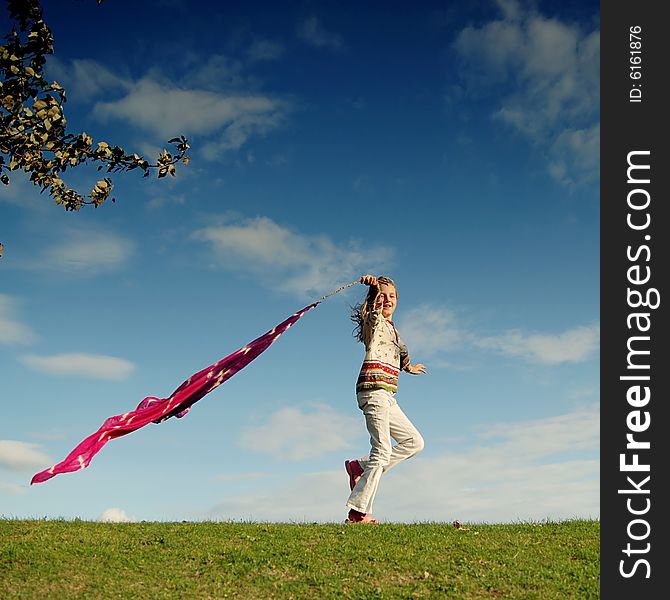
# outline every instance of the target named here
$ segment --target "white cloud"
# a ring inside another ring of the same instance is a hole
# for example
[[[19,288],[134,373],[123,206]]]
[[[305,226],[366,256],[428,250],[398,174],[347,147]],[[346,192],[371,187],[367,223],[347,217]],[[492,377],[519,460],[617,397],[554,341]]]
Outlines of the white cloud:
[[[214,135],[218,137],[203,145],[204,157],[214,160],[222,151],[239,149],[251,136],[264,135],[284,124],[290,107],[286,101],[257,93],[228,93],[199,89],[184,89],[146,77],[135,84],[130,92],[121,100],[97,103],[93,112],[100,118],[125,120],[164,139],[182,133],[188,137],[195,135]]]
[[[168,205],[176,205],[180,206],[186,204],[187,198],[186,193],[172,194],[167,194],[162,190],[155,190],[151,198],[147,203],[147,208],[152,209],[158,209]]]
[[[18,484],[0,481],[0,490],[3,490],[8,493],[14,495],[20,495],[25,494],[27,490],[27,486]]]
[[[547,364],[558,364],[566,362],[581,362],[592,358],[599,348],[599,325],[589,325],[576,327],[556,335],[540,334],[526,334],[516,331],[510,331],[501,336],[480,338],[475,341],[476,345],[482,348],[496,351],[509,356],[519,357],[532,362]]]
[[[341,471],[331,471],[302,474],[292,478],[283,485],[271,488],[265,488],[242,495],[229,495],[213,506],[199,511],[194,511],[194,516],[206,519],[238,519],[280,522],[316,522],[343,521],[347,511],[344,507],[348,493],[343,492],[348,489],[348,477],[342,467]]]
[[[54,241],[43,251],[39,257],[25,264],[28,268],[42,271],[66,273],[80,275],[88,275],[111,271],[123,266],[133,254],[135,246],[131,240],[110,232],[88,230],[82,231],[72,229],[66,231],[61,238]]]
[[[456,49],[462,57],[478,67],[473,73],[469,73],[469,84],[481,83],[479,79],[472,79],[479,76],[488,81],[497,82],[506,78],[513,64],[518,58],[523,41],[523,33],[517,23],[502,21],[495,21],[485,25],[479,29],[469,26],[462,30],[457,37],[454,44]]]
[[[12,344],[17,343],[26,344],[34,341],[36,337],[33,331],[26,325],[19,320],[16,315],[16,301],[8,295],[0,293],[0,344]]]
[[[503,522],[553,520],[576,518],[595,518],[599,516],[599,460],[592,458],[577,459],[558,462],[529,462],[522,456],[507,453],[501,448],[494,446],[462,454],[452,453],[422,461],[418,459],[412,474],[405,472],[389,482],[378,504],[390,520],[431,520],[450,521],[456,518],[464,522]],[[441,484],[434,485],[438,477]]]
[[[520,16],[521,8],[517,0],[496,0],[496,3],[500,9],[503,13],[506,19],[513,20],[518,19]]]
[[[270,106],[269,100],[262,97],[226,97],[211,91],[180,89],[146,77],[138,82],[127,96],[118,101],[98,103],[95,109],[96,115],[107,118],[112,117],[127,120],[162,137],[173,135],[177,131],[183,130],[192,135],[210,132],[219,128],[245,113],[261,113],[267,111]]]
[[[40,450],[40,446],[36,444],[12,440],[0,440],[0,467],[4,467],[16,471],[31,470],[37,468],[42,467],[46,464],[52,464],[51,458]]]
[[[400,465],[383,477],[374,510],[375,516],[383,520],[400,522],[431,521],[449,522],[456,518],[464,522],[515,522],[521,520],[538,521],[546,519],[595,518],[599,516],[599,417],[597,407],[589,407],[572,413],[524,422],[496,424],[467,436],[478,441],[474,448],[433,450],[429,439],[424,453]],[[345,502],[348,495],[347,476],[338,464],[338,469],[300,475],[274,488],[241,496],[231,495],[204,512],[206,517],[251,519],[277,521],[343,521],[346,514]]]
[[[390,484],[387,494],[395,494],[402,498],[411,493],[411,489],[426,489],[438,478],[443,482],[423,498],[429,511],[443,511],[460,520],[489,521],[539,520],[549,518],[596,517],[599,513],[599,463],[597,456],[599,445],[599,415],[597,407],[593,406],[575,412],[524,422],[496,424],[480,430],[476,447],[461,452],[453,450],[441,456],[419,462],[412,478],[409,473]],[[410,505],[404,508],[420,517],[419,509]]]
[[[267,478],[270,473],[260,472],[246,472],[242,473],[238,473],[222,474],[214,476],[212,480],[223,483],[236,483],[244,481],[249,481]]]
[[[10,181],[9,185],[0,184],[0,202],[36,211],[42,211],[51,207],[51,197],[40,194],[40,188],[31,183],[27,174],[21,171],[14,171],[9,173]],[[5,254],[9,251],[9,247],[5,247]]]
[[[298,35],[305,43],[318,48],[323,48],[337,51],[345,49],[343,39],[340,35],[327,31],[323,26],[317,16],[313,15],[303,21],[298,27]]]
[[[56,80],[70,92],[68,96],[78,100],[89,100],[103,93],[111,91],[128,91],[131,87],[131,81],[113,72],[101,63],[90,59],[74,59],[69,63],[64,62],[54,56],[49,59],[47,66],[48,77]]]
[[[137,522],[136,518],[127,514],[125,510],[115,507],[105,509],[98,519],[99,521],[104,522],[118,523]]]
[[[307,458],[315,458],[326,453],[349,448],[352,444],[352,440],[358,437],[359,420],[338,413],[332,408],[326,405],[315,405],[310,411],[294,407],[283,408],[269,416],[265,424],[248,428],[240,434],[239,442],[242,447],[256,452],[265,453],[279,460],[301,460]]]
[[[570,186],[580,181],[595,181],[599,165],[600,124],[585,129],[567,129],[558,135],[549,150],[549,156],[550,160],[549,171],[554,178],[565,186]]]
[[[600,38],[599,31],[586,32],[577,25],[545,17],[532,10],[525,10],[518,1],[499,2],[504,18],[476,27],[465,27],[455,39],[454,46],[465,66],[463,73],[470,90],[476,93],[504,84],[513,91],[501,94],[493,116],[520,132],[549,154],[549,173],[566,186],[597,178],[599,156],[598,129],[599,89],[599,58]],[[572,157],[575,145],[579,148],[580,156]]]
[[[265,217],[243,219],[232,223],[209,226],[194,233],[194,238],[211,244],[220,258],[220,267],[252,272],[261,276],[262,280],[286,292],[297,294],[301,297],[324,292],[356,278],[361,272],[383,268],[391,254],[390,250],[376,246],[361,247],[355,242],[338,245],[325,235],[304,235],[284,227]]]
[[[254,62],[263,61],[271,61],[280,59],[284,53],[284,47],[279,43],[263,39],[256,39],[251,45],[248,50],[248,59]]]
[[[412,353],[414,349],[423,356],[436,356],[442,352],[450,350],[463,342],[464,333],[459,325],[453,312],[448,309],[429,305],[420,305],[403,314],[398,326],[401,337]]]
[[[64,433],[56,431],[55,429],[50,430],[52,431],[44,432],[38,431],[29,433],[30,437],[37,439],[45,440],[49,441],[56,440],[63,440],[68,439]]]
[[[285,124],[289,106],[280,100],[263,97],[247,97],[249,98],[222,99],[222,109],[227,104],[238,103],[234,113],[223,125],[226,125],[217,139],[204,144],[202,150],[203,157],[209,160],[215,160],[225,152],[240,149],[251,137],[263,136]]]
[[[189,56],[189,69],[183,78],[176,82],[179,89],[190,90],[207,90],[217,92],[257,88],[259,84],[254,77],[245,72],[244,66],[240,61],[225,55],[218,54],[210,56],[204,61],[196,55]],[[155,69],[147,78],[151,80],[163,81],[166,86],[173,86],[170,82],[160,77]]]
[[[48,356],[26,355],[19,358],[20,362],[34,370],[45,373],[55,375],[75,376],[107,380],[123,380],[128,378],[135,369],[135,365],[124,359],[112,356],[78,353],[64,353]]]
[[[591,450],[597,448],[599,443],[600,425],[598,406],[591,406],[570,413],[517,423],[500,423],[482,428],[478,436],[485,440],[499,440],[507,453],[514,454],[524,454],[528,460],[540,459],[565,451]]]
[[[183,57],[184,76],[175,80],[168,79],[157,69],[153,69],[137,80],[117,74],[98,62],[91,60],[74,60],[68,64],[57,60],[50,62],[50,75],[63,80],[78,99],[93,101],[104,92],[106,96],[95,103],[92,113],[99,119],[124,121],[154,135],[162,145],[168,139],[182,134],[187,137],[204,136],[199,145],[204,157],[211,160],[218,158],[221,153],[238,149],[253,136],[261,136],[284,125],[291,108],[291,102],[259,91],[260,82],[247,72],[242,62],[224,55],[213,55],[204,59],[187,51]],[[281,56],[284,48],[279,44],[258,38],[248,49],[249,64],[260,61],[275,60]]]
[[[398,320],[398,329],[412,356],[433,358],[431,364],[438,366],[451,366],[444,359],[444,354],[456,348],[462,349],[468,346],[491,351],[533,363],[554,364],[583,362],[594,357],[598,350],[600,329],[598,324],[578,326],[557,334],[535,333],[526,333],[516,330],[508,331],[500,335],[487,336],[465,328],[459,321],[454,312],[447,308],[433,305],[422,305],[409,310]]]

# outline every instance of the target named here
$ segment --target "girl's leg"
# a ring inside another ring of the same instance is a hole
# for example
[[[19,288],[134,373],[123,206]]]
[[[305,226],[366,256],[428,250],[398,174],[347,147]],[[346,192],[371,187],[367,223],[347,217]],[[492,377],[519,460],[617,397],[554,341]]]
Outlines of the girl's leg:
[[[382,474],[391,457],[392,451],[390,429],[390,407],[392,396],[386,392],[379,390],[362,394],[359,403],[365,402],[361,407],[364,413],[368,432],[370,433],[371,451],[363,467],[365,471],[351,493],[346,506],[362,513],[370,513]]]
[[[384,468],[384,472],[388,471],[402,461],[412,457],[424,449],[424,442],[423,438],[419,432],[402,410],[394,398],[389,411],[389,421],[390,433],[392,437],[397,443],[392,449],[391,455],[388,463]]]
[[[389,428],[391,436],[397,443],[392,449],[388,464],[384,468],[384,473],[395,466],[400,462],[409,458],[420,452],[424,447],[424,440],[420,433],[405,414],[393,398],[389,411]],[[363,469],[365,469],[370,458],[367,455],[356,460]]]

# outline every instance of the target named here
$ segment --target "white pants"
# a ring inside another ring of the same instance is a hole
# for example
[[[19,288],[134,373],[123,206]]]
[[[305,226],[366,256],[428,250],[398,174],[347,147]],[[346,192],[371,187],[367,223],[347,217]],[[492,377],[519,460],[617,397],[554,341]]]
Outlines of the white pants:
[[[363,513],[371,513],[372,507],[382,474],[392,468],[400,462],[413,456],[423,449],[424,441],[420,433],[403,412],[392,394],[384,390],[365,390],[357,393],[358,404],[365,416],[367,429],[370,435],[371,449],[370,454],[357,460],[365,471],[351,493],[347,502],[348,507]],[[391,438],[398,443],[392,447]]]

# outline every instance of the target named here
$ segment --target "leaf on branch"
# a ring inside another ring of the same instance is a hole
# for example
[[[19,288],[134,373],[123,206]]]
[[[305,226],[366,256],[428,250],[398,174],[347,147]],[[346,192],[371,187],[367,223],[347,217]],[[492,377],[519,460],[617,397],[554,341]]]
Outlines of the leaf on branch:
[[[84,196],[67,186],[60,177],[70,168],[93,162],[98,171],[125,172],[141,168],[145,178],[155,169],[160,179],[170,174],[175,178],[177,163],[189,164],[187,153],[189,146],[185,136],[172,137],[169,141],[173,154],[164,148],[155,163],[151,164],[138,154],[128,154],[124,149],[105,142],[99,142],[95,146],[92,137],[85,133],[68,133],[63,107],[66,100],[66,90],[57,82],[49,82],[44,77],[45,58],[54,51],[52,32],[42,18],[41,0],[6,0],[9,16],[15,25],[0,47],[0,152],[0,183],[8,186],[11,176],[20,171],[25,172],[30,181],[68,211],[76,211],[86,205],[98,206],[109,197],[113,186],[111,179],[105,178],[97,182],[89,195]]]

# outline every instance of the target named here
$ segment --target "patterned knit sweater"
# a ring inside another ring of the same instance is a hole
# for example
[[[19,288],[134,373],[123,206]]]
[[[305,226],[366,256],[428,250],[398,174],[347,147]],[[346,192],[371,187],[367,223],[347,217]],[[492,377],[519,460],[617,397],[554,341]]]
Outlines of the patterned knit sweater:
[[[397,392],[399,371],[408,369],[410,362],[408,349],[399,337],[393,323],[385,319],[382,314],[382,308],[376,308],[368,313],[363,327],[366,352],[364,360],[357,380],[356,391],[383,389],[393,394]]]

